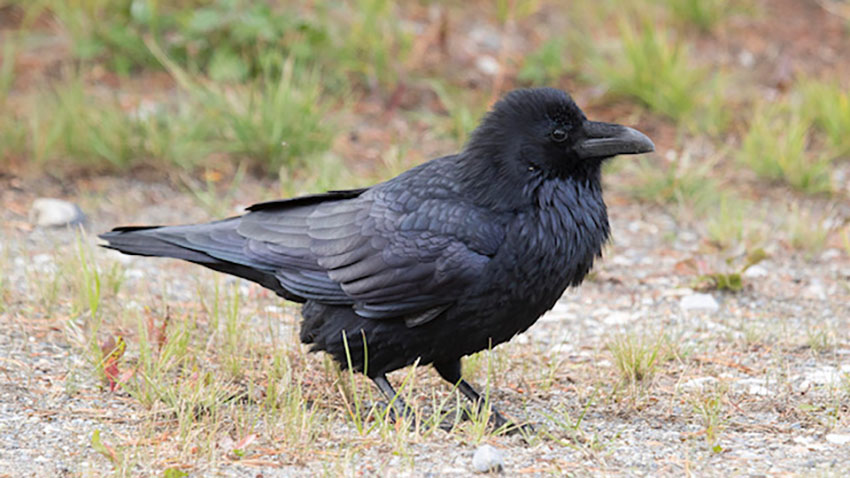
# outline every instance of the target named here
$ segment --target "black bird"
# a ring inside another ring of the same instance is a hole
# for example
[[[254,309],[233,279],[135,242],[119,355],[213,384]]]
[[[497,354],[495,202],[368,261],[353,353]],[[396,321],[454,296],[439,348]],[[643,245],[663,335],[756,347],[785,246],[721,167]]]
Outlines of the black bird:
[[[344,368],[350,366],[371,378],[400,413],[408,411],[386,379],[387,373],[413,363],[432,364],[440,376],[481,407],[481,396],[461,377],[461,357],[502,343],[525,330],[554,305],[567,287],[581,284],[610,233],[600,178],[602,161],[615,155],[653,152],[653,142],[642,133],[621,125],[590,121],[567,93],[552,88],[513,90],[492,107],[460,153],[431,160],[385,182],[367,188],[338,191],[262,203],[249,207],[247,214],[204,224],[117,228],[100,236],[112,248],[131,255],[175,257],[259,283],[287,300],[303,303],[300,340],[328,353]],[[508,423],[494,408],[492,417],[497,428]]]

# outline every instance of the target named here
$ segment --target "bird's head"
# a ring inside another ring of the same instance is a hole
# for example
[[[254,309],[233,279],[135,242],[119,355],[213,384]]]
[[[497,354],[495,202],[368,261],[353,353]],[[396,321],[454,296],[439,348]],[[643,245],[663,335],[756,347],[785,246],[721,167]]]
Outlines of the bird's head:
[[[489,167],[497,169],[500,174],[518,181],[527,180],[528,176],[569,177],[580,177],[597,176],[603,160],[617,155],[646,153],[654,150],[654,144],[649,138],[637,130],[617,124],[590,121],[566,92],[551,88],[535,88],[512,91],[495,104],[473,133],[464,151],[490,161]]]

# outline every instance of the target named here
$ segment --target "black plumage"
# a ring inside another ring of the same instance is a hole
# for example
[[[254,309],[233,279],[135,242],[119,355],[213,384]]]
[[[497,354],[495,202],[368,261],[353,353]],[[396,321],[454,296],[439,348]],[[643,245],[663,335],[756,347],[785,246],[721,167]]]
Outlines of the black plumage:
[[[564,91],[545,88],[512,91],[489,111],[461,153],[435,159],[370,188],[332,192],[253,205],[245,215],[204,224],[175,226],[118,228],[101,236],[111,248],[130,254],[179,258],[256,282],[287,299],[303,303],[301,340],[331,354],[344,368],[348,364],[372,378],[390,399],[394,393],[384,374],[416,362],[434,365],[439,374],[476,402],[479,395],[460,376],[460,357],[500,344],[528,328],[557,301],[567,287],[581,283],[610,234],[600,178],[602,161],[614,155],[652,152],[654,145],[645,135],[624,126],[590,121]],[[505,420],[495,412],[498,426]]]

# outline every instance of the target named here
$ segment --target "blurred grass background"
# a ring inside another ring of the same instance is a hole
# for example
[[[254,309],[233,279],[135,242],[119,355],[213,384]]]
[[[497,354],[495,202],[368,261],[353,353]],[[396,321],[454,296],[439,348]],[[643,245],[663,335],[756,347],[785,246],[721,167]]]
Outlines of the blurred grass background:
[[[671,208],[678,218],[712,221],[716,244],[733,244],[748,235],[728,209],[749,210],[763,196],[789,203],[806,196],[840,202],[848,196],[850,100],[845,79],[850,67],[841,49],[847,45],[850,25],[841,1],[677,0],[580,0],[564,4],[539,0],[458,1],[318,0],[305,1],[189,0],[0,0],[0,166],[6,175],[71,179],[97,174],[140,175],[153,180],[179,181],[200,176],[214,194],[216,183],[241,177],[242,172],[279,182],[279,191],[288,193],[365,184],[391,175],[428,158],[456,151],[491,103],[513,87],[545,85],[568,89],[592,117],[628,123],[647,131],[660,147],[653,158],[612,163],[608,181],[616,192]]]

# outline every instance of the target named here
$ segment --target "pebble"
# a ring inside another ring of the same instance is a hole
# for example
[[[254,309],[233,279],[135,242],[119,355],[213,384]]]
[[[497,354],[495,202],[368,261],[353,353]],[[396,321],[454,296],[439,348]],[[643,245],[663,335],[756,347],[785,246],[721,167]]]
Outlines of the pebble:
[[[680,385],[679,389],[683,391],[698,391],[705,390],[716,385],[718,381],[715,377],[707,376],[705,377],[700,377],[692,379]]]
[[[603,322],[606,325],[611,326],[620,325],[624,325],[630,322],[634,319],[633,315],[629,313],[621,311],[614,311],[604,317]]]
[[[850,434],[844,434],[830,433],[825,436],[826,441],[833,444],[840,445],[845,445],[850,443]]]
[[[758,278],[765,277],[769,274],[766,268],[758,264],[755,264],[746,269],[746,270],[743,274],[743,278]]]
[[[805,298],[817,300],[825,300],[827,296],[825,289],[821,281],[817,279],[813,279],[810,285],[803,291],[803,295]]]
[[[70,202],[59,199],[51,198],[39,198],[33,201],[29,214],[30,221],[34,224],[40,227],[59,227],[69,225],[81,224],[86,218],[78,206]]]
[[[680,305],[684,311],[706,311],[713,312],[719,310],[719,304],[710,294],[695,293],[681,298]]]
[[[501,69],[499,62],[493,57],[489,55],[482,55],[476,58],[476,66],[479,71],[489,76],[494,76],[498,74]]]
[[[485,444],[477,448],[474,454],[472,461],[473,468],[477,473],[500,472],[503,470],[504,464],[504,458],[502,452],[498,449],[490,445]]]

